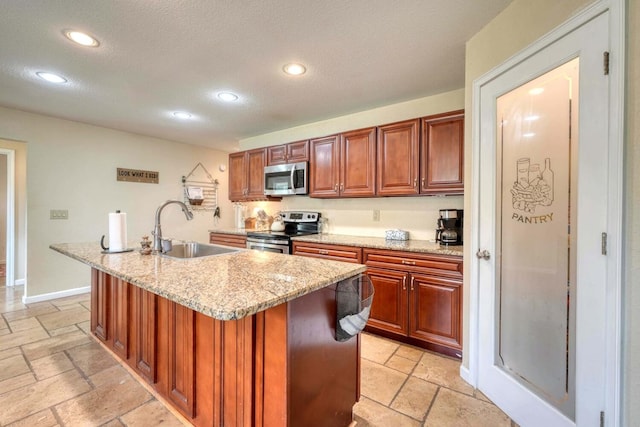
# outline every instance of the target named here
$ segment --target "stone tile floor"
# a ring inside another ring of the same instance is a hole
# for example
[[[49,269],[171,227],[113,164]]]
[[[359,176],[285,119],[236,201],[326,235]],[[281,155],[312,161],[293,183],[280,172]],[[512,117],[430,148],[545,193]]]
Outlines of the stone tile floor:
[[[0,287],[0,426],[7,426],[169,426],[182,426],[182,422],[140,384],[105,350],[89,334],[89,294],[24,305],[21,301],[24,287]],[[358,427],[445,426],[513,426],[512,422],[480,393],[458,377],[459,362],[373,335],[362,334],[362,400],[353,408]]]

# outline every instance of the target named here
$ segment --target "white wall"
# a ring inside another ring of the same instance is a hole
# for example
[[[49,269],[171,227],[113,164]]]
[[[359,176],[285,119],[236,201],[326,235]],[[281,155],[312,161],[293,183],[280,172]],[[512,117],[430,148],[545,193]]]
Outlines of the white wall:
[[[222,217],[220,226],[232,226],[232,208],[227,196],[228,186],[227,173],[218,172],[218,165],[227,163],[227,153],[206,148],[132,134],[4,108],[0,108],[0,138],[25,141],[27,148],[27,216],[28,222],[27,245],[27,280],[26,293],[28,297],[87,286],[90,280],[88,267],[52,251],[48,245],[59,242],[99,242],[101,235],[108,233],[108,213],[119,209],[128,214],[128,234],[132,245],[137,245],[142,235],[149,235],[153,227],[155,210],[166,199],[182,199],[182,176],[188,174],[198,162],[202,162],[212,175],[219,180],[219,199]],[[170,206],[163,211],[163,231],[165,236],[203,241],[208,241],[208,230],[214,227],[213,212],[197,212],[194,221],[187,222],[178,206]],[[147,184],[116,181],[116,167],[160,171],[160,184]],[[49,220],[50,209],[68,209],[69,220]]]
[[[263,207],[267,213],[273,214],[280,210],[306,209],[318,211],[329,220],[330,232],[349,235],[384,237],[385,230],[399,228],[409,231],[411,239],[434,240],[438,209],[454,208],[461,209],[463,205],[463,196],[435,197],[402,197],[331,199],[316,199],[297,196],[283,198],[283,202],[253,203],[248,204],[250,210],[257,206]],[[449,92],[340,117],[250,138],[239,141],[242,150],[286,143],[306,139],[324,136],[345,131],[380,125],[461,109],[464,103],[464,89]],[[373,221],[373,209],[380,211],[380,221]]]

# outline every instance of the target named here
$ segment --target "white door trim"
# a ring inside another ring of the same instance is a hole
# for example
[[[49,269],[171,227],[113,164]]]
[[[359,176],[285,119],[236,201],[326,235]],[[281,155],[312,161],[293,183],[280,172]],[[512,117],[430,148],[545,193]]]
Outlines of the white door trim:
[[[6,155],[7,159],[7,175],[6,180],[7,184],[6,193],[6,269],[6,286],[15,286],[15,196],[15,150],[0,148],[0,155]]]
[[[472,223],[477,225],[479,220],[480,172],[480,150],[479,141],[481,133],[480,92],[482,87],[511,68],[558,40],[595,17],[608,10],[610,15],[610,60],[609,73],[610,95],[608,108],[609,114],[609,151],[608,166],[609,170],[608,219],[607,294],[606,355],[605,426],[619,425],[621,409],[621,329],[622,315],[621,302],[623,182],[624,90],[625,15],[624,0],[601,0],[591,5],[536,42],[474,81],[472,91],[472,165],[471,170],[472,184],[468,187],[471,191]],[[479,234],[477,229],[470,234],[471,242],[470,259],[465,259],[466,271],[470,273],[469,330],[469,369],[461,368],[461,376],[476,388],[478,383],[479,361],[479,281],[477,274],[479,267],[475,253],[479,248]],[[495,185],[495,183],[483,183],[483,185]]]

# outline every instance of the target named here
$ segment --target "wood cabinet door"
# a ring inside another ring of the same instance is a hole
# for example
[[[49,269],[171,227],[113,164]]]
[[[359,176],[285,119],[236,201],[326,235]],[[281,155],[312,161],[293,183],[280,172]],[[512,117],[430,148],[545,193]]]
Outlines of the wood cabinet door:
[[[339,189],[341,197],[371,197],[375,195],[376,163],[376,128],[369,128],[360,130],[343,133],[341,136],[341,155],[340,178]]]
[[[464,164],[464,112],[459,110],[456,114],[438,118],[434,117],[423,119],[422,127],[421,182],[421,192],[428,194],[462,194],[464,190],[463,174]]]
[[[157,295],[138,287],[134,287],[131,293],[132,299],[132,309],[131,318],[133,325],[133,365],[135,370],[147,381],[151,384],[155,384],[157,380],[156,358],[157,346]]]
[[[408,293],[407,289],[409,277],[408,273],[379,269],[369,268],[366,273],[374,286],[374,296],[369,319],[367,326],[406,336],[408,331]]]
[[[286,145],[286,162],[289,163],[303,162],[309,160],[309,143],[308,139],[303,141],[294,142]]]
[[[287,145],[279,145],[277,146],[271,146],[267,147],[267,165],[275,165],[287,163]]]
[[[311,257],[326,259],[330,259],[345,262],[358,263],[362,263],[362,248],[357,247],[338,245],[321,244],[293,241],[293,255],[297,255]]]
[[[310,140],[310,156],[309,197],[338,197],[339,193],[339,157],[340,153],[339,146],[339,135],[332,136]]]
[[[427,275],[413,274],[409,281],[409,336],[455,349],[461,349],[461,314],[462,282],[454,280]]]
[[[169,302],[168,319],[169,332],[168,339],[168,398],[189,417],[193,417],[195,405],[194,399],[195,393],[195,361],[194,356],[195,350],[195,311],[174,302]]]
[[[229,179],[229,192],[228,196],[231,201],[239,201],[244,199],[247,185],[246,180],[246,152],[230,153],[229,156],[229,163],[228,167]]]
[[[247,188],[246,197],[249,199],[265,199],[264,190],[264,168],[266,161],[266,149],[258,149],[256,150],[251,150],[247,152]]]
[[[419,170],[419,132],[420,120],[416,119],[378,127],[377,142],[377,194],[382,196],[393,195],[412,195],[419,194],[418,180]]]
[[[104,342],[108,341],[110,337],[110,321],[111,299],[110,281],[111,276],[94,268],[91,273],[92,274],[91,305],[91,330],[98,339]]]
[[[112,309],[111,313],[112,319],[112,350],[125,360],[129,358],[129,338],[130,318],[129,314],[130,284],[119,278],[111,277],[111,283]]]

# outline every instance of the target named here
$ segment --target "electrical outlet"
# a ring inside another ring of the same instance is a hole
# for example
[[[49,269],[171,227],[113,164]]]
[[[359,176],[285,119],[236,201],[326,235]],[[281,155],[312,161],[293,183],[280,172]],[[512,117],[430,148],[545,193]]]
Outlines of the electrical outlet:
[[[50,210],[50,219],[61,220],[67,220],[68,218],[68,210]]]
[[[375,222],[379,222],[380,220],[380,210],[373,210],[373,221]]]

